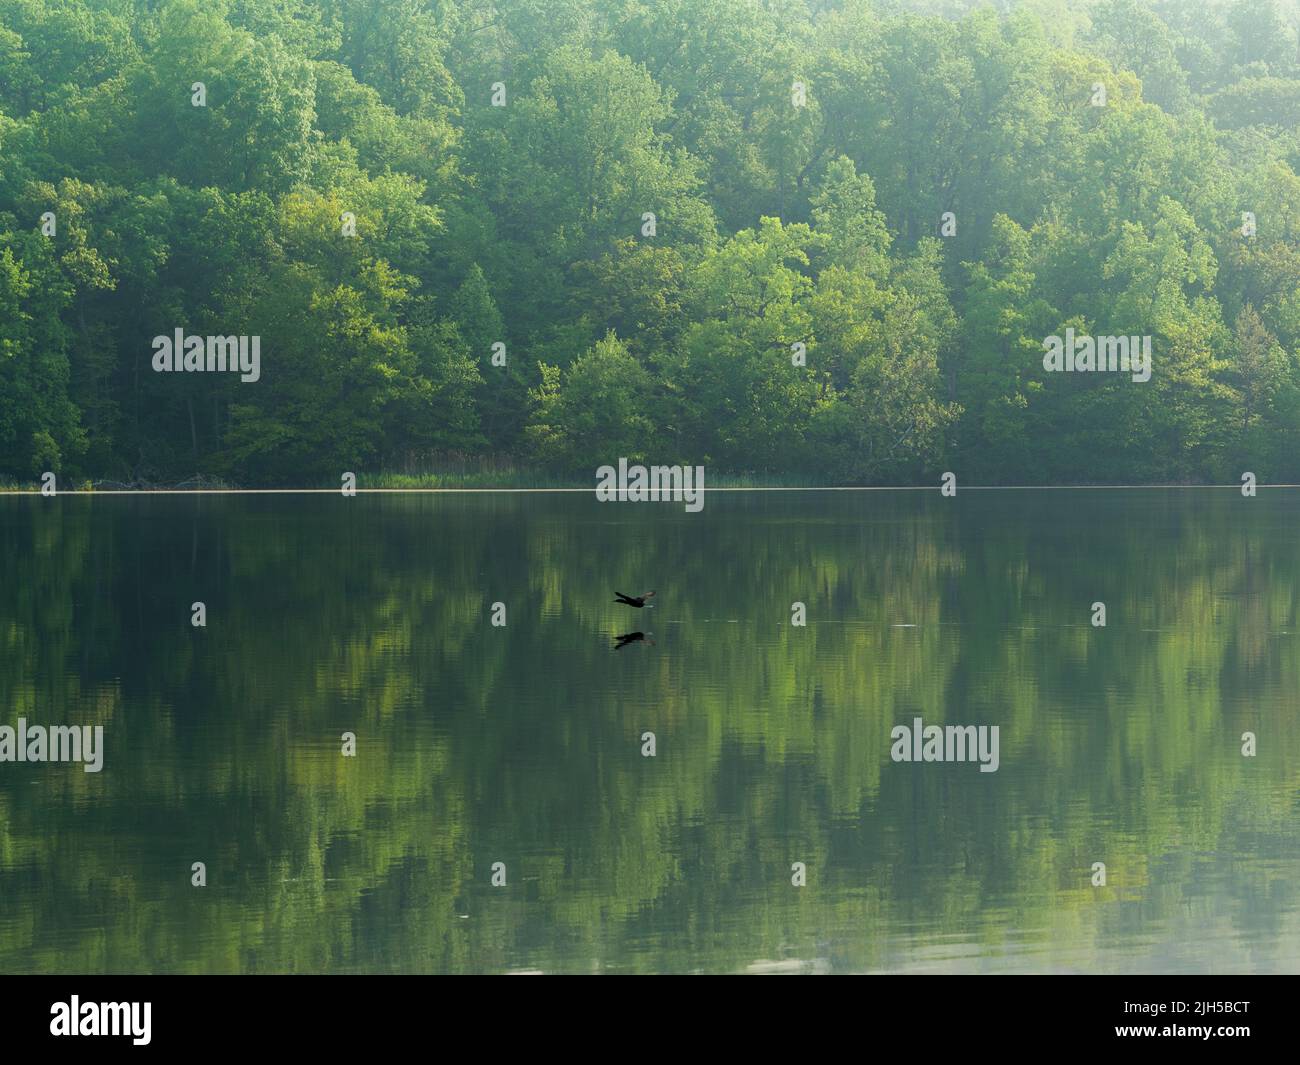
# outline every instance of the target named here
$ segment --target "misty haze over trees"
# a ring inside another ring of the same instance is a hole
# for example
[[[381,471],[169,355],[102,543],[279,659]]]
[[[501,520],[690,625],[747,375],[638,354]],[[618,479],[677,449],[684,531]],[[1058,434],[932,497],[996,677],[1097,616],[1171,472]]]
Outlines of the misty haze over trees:
[[[956,469],[965,483],[1235,482],[1248,469],[1263,482],[1300,480],[1300,23],[1295,3],[1029,0],[997,5],[796,0],[522,0],[502,3],[377,0],[0,0],[0,479],[29,484],[45,469],[75,480],[214,477],[245,484],[336,483],[339,472],[434,468],[448,456],[492,456],[581,477],[617,457],[817,483],[910,484]],[[261,375],[153,372],[151,340],[174,332],[261,337]],[[1075,334],[1151,337],[1151,381],[1114,373],[1045,373],[1044,337]]]

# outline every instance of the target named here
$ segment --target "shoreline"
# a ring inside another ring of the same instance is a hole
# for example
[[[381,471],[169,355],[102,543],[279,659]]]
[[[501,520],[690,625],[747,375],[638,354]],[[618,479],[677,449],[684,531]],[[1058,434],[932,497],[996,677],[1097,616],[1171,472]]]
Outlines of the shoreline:
[[[541,487],[513,486],[450,486],[358,487],[345,491],[339,488],[305,487],[236,487],[182,488],[178,487],[110,488],[83,487],[44,492],[38,487],[0,487],[0,496],[29,496],[216,495],[220,495],[381,494],[544,494],[576,493],[596,494],[596,486],[557,485]],[[1111,491],[1226,490],[1241,491],[1242,484],[1200,484],[1155,483],[1147,484],[960,485],[959,491]],[[867,486],[783,485],[717,485],[697,488],[702,492],[944,492],[941,484],[927,485]],[[1260,483],[1255,489],[1298,489],[1300,484]]]

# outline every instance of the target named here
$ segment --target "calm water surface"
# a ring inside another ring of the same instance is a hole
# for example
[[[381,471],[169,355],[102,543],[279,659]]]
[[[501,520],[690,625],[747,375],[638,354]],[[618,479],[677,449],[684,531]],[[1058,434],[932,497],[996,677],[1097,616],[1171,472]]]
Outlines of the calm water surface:
[[[1300,966],[1300,492],[1274,491],[963,491],[953,500],[931,493],[710,493],[699,515],[676,504],[599,504],[590,495],[110,497],[0,499],[0,723],[103,724],[105,767],[0,762],[0,972],[611,971],[1296,971]],[[1000,726],[1000,768],[892,762],[890,729],[922,721]],[[611,599],[654,588],[655,608],[637,612]],[[613,635],[647,630],[656,641],[612,651]],[[192,602],[206,603],[207,628],[191,626]],[[340,756],[342,733],[356,733],[357,757]],[[207,887],[191,887],[193,862],[206,862]],[[793,862],[807,863],[807,887],[791,886]],[[1095,601],[1107,604],[1107,627],[1089,624]],[[807,627],[791,625],[793,602],[807,604]],[[1258,755],[1242,757],[1245,731],[1258,735]],[[657,756],[641,756],[644,732],[656,733]],[[494,862],[506,863],[506,887],[491,886]],[[489,623],[495,602],[506,604],[505,627]],[[1105,862],[1107,885],[1092,886],[1094,862]]]

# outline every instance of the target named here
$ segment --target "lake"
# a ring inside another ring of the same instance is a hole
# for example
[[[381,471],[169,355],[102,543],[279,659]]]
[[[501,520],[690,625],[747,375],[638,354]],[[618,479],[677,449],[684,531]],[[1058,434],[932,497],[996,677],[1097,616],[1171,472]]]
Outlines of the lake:
[[[700,514],[673,503],[598,503],[590,493],[2,497],[0,507],[0,724],[103,726],[102,771],[62,762],[0,761],[0,972],[1269,972],[1300,967],[1300,492],[1197,489],[962,491],[710,492]],[[894,760],[892,729],[923,723],[998,728],[999,763]],[[654,589],[653,607],[638,610],[612,601]],[[614,636],[639,631],[652,636],[614,651]]]

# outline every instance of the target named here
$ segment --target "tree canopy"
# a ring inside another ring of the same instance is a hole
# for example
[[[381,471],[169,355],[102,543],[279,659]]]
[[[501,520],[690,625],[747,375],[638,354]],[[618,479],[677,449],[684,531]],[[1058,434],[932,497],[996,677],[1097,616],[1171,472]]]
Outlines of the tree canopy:
[[[421,470],[448,456],[493,456],[580,477],[617,456],[814,483],[908,485],[954,469],[981,483],[1222,482],[1250,469],[1263,481],[1300,480],[1300,13],[1294,0],[1023,0],[996,11],[976,2],[681,0],[645,6],[632,0],[401,0],[0,0],[0,479],[26,484],[48,469],[75,480],[157,481],[204,475],[246,484],[312,484],[346,470]],[[196,336],[260,336],[262,375],[155,373],[151,341],[179,329]],[[1065,333],[1151,338],[1152,375],[1045,373],[1043,343]]]

